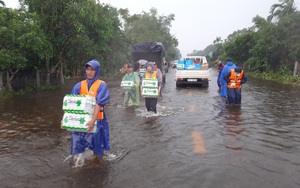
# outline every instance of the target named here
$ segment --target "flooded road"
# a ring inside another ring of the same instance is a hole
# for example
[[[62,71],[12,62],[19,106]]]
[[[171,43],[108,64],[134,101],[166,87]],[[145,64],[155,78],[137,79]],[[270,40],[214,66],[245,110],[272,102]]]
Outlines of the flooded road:
[[[216,83],[217,72],[211,68],[211,79],[209,88],[188,87],[176,89],[174,78],[175,69],[170,69],[167,75],[167,82],[163,90],[163,97],[159,99],[157,116],[146,112],[143,99],[140,107],[125,109],[122,104],[123,98],[120,80],[107,82],[111,96],[111,100],[106,108],[111,134],[111,151],[101,160],[86,163],[83,167],[74,168],[68,160],[63,162],[69,155],[71,133],[61,129],[59,124],[62,117],[62,102],[64,95],[70,92],[76,81],[67,81],[66,87],[59,90],[19,96],[0,102],[0,164],[1,172],[0,177],[1,187],[107,187],[111,188],[120,187],[176,187],[180,188],[201,187],[262,187],[266,188],[285,187],[293,188],[300,187],[300,89],[267,81],[249,78],[247,83],[242,88],[242,106],[228,106],[218,95]]]

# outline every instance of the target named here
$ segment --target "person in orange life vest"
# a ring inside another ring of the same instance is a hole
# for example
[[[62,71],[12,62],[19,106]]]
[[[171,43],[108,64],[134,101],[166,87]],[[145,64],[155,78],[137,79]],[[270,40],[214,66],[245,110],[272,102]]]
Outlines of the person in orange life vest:
[[[247,80],[247,78],[244,72],[241,67],[236,67],[235,69],[231,69],[224,77],[227,83],[227,89],[228,87],[227,94],[227,98],[226,103],[229,104],[241,104],[241,90],[242,84],[244,84]]]
[[[158,83],[158,93],[160,93],[162,82],[160,75],[159,77],[156,71],[153,70],[155,70],[154,65],[152,62],[149,62],[146,67],[147,70],[142,79],[140,83],[140,94],[142,97],[142,82],[144,78],[149,79],[157,79]],[[151,112],[157,113],[157,108],[156,110],[157,102],[157,98],[155,98],[145,97],[145,105],[147,109],[147,111],[153,111]]]
[[[72,90],[71,94],[81,94],[79,95],[87,94],[91,96],[95,97],[96,101],[94,112],[94,114],[91,121],[87,122],[87,126],[89,127],[89,130],[93,130],[96,121],[97,130],[96,133],[72,132],[71,147],[71,154],[74,155],[84,152],[86,148],[92,150],[98,157],[102,157],[104,153],[104,150],[110,150],[109,133],[109,127],[106,115],[104,111],[104,107],[108,102],[110,98],[109,92],[106,84],[104,81],[97,79],[100,75],[100,66],[99,62],[94,58],[85,65],[85,77],[86,79],[76,84]]]

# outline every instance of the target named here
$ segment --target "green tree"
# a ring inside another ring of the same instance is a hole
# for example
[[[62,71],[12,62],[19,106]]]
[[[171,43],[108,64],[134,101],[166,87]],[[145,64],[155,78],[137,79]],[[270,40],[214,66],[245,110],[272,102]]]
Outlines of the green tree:
[[[13,89],[11,83],[15,76],[19,71],[27,66],[27,60],[24,52],[21,45],[24,44],[21,38],[26,34],[26,30],[27,24],[25,17],[22,12],[13,9],[5,8],[0,8],[0,36],[1,34],[0,43],[0,72],[4,72],[6,72],[7,76],[7,90],[12,91]],[[2,80],[2,73],[0,79]],[[0,81],[1,82],[3,85],[3,81]],[[1,88],[4,86],[0,86]]]
[[[2,0],[0,0],[0,4],[3,6],[6,6],[4,1]]]
[[[294,0],[279,0],[280,3],[272,5],[270,9],[270,16],[268,18],[269,21],[272,21],[275,17],[278,21],[279,20],[284,17],[293,14],[296,10],[295,4]]]
[[[255,33],[253,31],[249,30],[249,31],[238,36],[233,41],[226,43],[224,47],[226,52],[227,56],[232,57],[237,64],[241,65],[248,60],[251,56],[250,51],[253,47],[255,43],[254,38]]]
[[[109,6],[97,4],[95,0],[58,0],[54,1],[50,0],[22,0],[28,7],[29,12],[39,15],[41,26],[48,40],[53,47],[53,56],[51,57],[52,71],[56,70],[60,79],[62,86],[64,83],[64,72],[76,75],[86,61],[96,58],[101,62],[105,61],[109,63],[101,63],[101,73],[105,73],[110,71],[111,65],[115,63],[109,60],[105,54],[120,54],[117,52],[111,52],[111,45],[116,45],[124,46],[126,39],[122,39],[122,34],[119,27],[120,25],[117,11]],[[119,43],[116,39],[121,39]]]

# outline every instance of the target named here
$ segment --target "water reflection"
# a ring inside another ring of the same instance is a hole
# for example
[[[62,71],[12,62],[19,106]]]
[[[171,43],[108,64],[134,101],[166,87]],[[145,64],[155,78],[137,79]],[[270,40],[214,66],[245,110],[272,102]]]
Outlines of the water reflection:
[[[79,168],[72,168],[69,173],[67,180],[68,187],[79,187],[77,188],[84,187],[105,187],[109,183],[109,179],[108,177],[110,173],[110,163],[103,160],[94,160],[87,163],[83,167]]]
[[[244,125],[245,127],[243,120],[241,119],[242,109],[241,105],[224,105],[222,109],[219,114],[221,125],[220,131],[224,138],[224,146],[227,148],[234,150],[241,150],[242,148],[242,142],[241,140],[242,136],[240,136],[245,130]]]

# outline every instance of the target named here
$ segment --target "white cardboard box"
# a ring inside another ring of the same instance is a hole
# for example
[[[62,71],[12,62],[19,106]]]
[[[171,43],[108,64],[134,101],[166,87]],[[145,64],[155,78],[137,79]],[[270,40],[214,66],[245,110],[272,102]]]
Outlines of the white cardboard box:
[[[66,112],[63,117],[62,121],[61,122],[61,127],[62,129],[66,129],[69,131],[86,132],[95,133],[97,129],[97,120],[95,123],[94,130],[92,131],[88,131],[88,126],[86,125],[92,118],[89,114],[85,113],[73,112]]]
[[[158,86],[158,81],[155,79],[145,79],[145,77],[142,81],[142,87],[153,88],[157,88]]]
[[[158,97],[158,89],[156,88],[142,88],[142,93],[143,97],[156,98]]]

